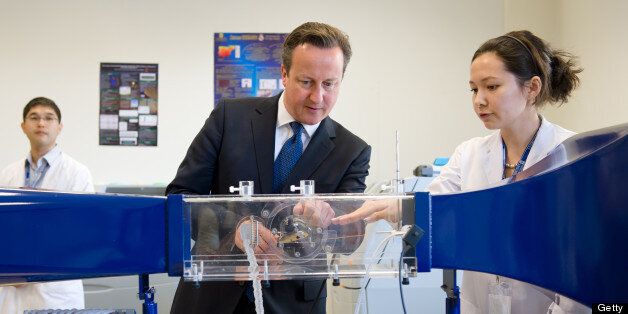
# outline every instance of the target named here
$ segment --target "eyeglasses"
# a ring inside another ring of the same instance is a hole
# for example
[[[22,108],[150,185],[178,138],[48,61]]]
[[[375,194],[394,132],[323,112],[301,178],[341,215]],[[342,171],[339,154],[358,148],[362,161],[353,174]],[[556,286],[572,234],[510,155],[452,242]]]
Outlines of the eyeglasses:
[[[28,122],[35,124],[36,124],[41,120],[43,120],[45,124],[50,124],[55,121],[58,120],[57,118],[53,116],[48,116],[42,117],[35,115],[31,115],[33,116],[29,116],[26,118]]]

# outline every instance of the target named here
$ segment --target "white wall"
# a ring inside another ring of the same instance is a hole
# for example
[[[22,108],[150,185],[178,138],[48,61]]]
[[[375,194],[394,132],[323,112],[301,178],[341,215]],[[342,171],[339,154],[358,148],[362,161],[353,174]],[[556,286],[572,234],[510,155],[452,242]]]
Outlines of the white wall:
[[[141,0],[129,1],[32,0],[19,2],[0,0],[0,103],[2,107],[0,141],[0,166],[26,155],[28,142],[19,129],[22,106],[33,97],[43,95],[54,99],[62,108],[65,127],[59,140],[64,149],[91,169],[97,183],[149,184],[170,182],[191,140],[212,108],[212,36],[214,32],[288,32],[303,21],[318,20],[337,25],[350,35],[355,53],[343,83],[341,95],[332,116],[374,146],[369,182],[391,178],[394,173],[394,129],[400,130],[402,175],[407,175],[416,164],[430,161],[437,156],[449,156],[456,144],[467,138],[487,133],[472,113],[467,85],[469,59],[475,49],[486,39],[514,29],[530,29],[557,47],[577,54],[584,69],[581,88],[575,92],[570,102],[559,109],[548,108],[545,113],[551,120],[576,131],[583,131],[626,122],[628,93],[623,76],[628,67],[624,52],[628,50],[627,22],[623,16],[628,10],[628,3],[622,0],[588,1],[495,0],[487,1],[357,1],[287,2],[275,0],[263,2],[249,0],[224,3],[188,0],[182,2]],[[98,145],[98,74],[100,62],[154,62],[159,64],[159,147],[111,147]]]
[[[480,1],[315,1],[195,1],[110,0],[104,1],[60,0],[54,1],[38,0],[16,1],[0,0],[0,103],[2,107],[0,141],[0,166],[25,156],[28,149],[27,141],[20,129],[21,111],[27,101],[36,96],[49,96],[61,106],[65,127],[59,139],[62,148],[91,169],[96,183],[150,184],[170,182],[190,143],[212,108],[213,65],[212,42],[213,32],[287,32],[303,22],[311,20],[324,21],[338,26],[350,35],[354,52],[333,117],[374,146],[369,182],[391,178],[394,174],[393,140],[395,128],[401,131],[402,174],[407,175],[416,164],[450,154],[457,143],[470,136],[485,133],[480,123],[472,114],[467,84],[469,59],[476,47],[485,39],[503,33],[503,4],[502,0]],[[111,147],[98,145],[99,62],[142,62],[159,64],[159,147]]]
[[[586,1],[587,0],[573,1],[560,0],[559,4],[561,37],[558,42],[561,47],[577,55],[584,70],[581,75],[581,88],[575,93],[572,101],[561,108],[555,119],[566,126],[578,131],[585,131],[628,122],[628,80],[626,76],[628,72],[628,23],[628,2],[620,0]]]
[[[559,20],[557,17],[561,15],[558,9],[558,1],[532,0],[504,0],[504,6],[505,10],[504,12],[505,32],[516,30],[528,30],[547,41],[554,43],[560,37]]]
[[[625,75],[628,71],[628,59],[625,54],[628,49],[628,20],[625,15],[628,11],[628,2],[621,0],[605,0],[601,1],[573,0],[548,1],[540,0],[505,0],[505,30],[528,29],[551,43],[554,48],[566,50],[578,57],[579,63],[584,70],[580,75],[581,85],[573,94],[569,102],[559,108],[549,107],[545,109],[546,116],[552,121],[577,132],[582,132],[628,122],[628,90]]]

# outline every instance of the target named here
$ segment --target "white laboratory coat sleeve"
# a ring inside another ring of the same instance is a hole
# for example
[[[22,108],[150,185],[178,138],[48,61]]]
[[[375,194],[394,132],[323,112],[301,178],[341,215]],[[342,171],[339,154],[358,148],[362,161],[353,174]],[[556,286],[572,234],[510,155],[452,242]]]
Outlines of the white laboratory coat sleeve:
[[[555,301],[551,304],[550,308],[547,312],[547,314],[585,314],[592,313],[592,309],[576,301],[556,293]]]
[[[441,169],[441,173],[428,187],[428,191],[433,194],[464,192],[487,188],[502,180],[503,170],[503,150],[500,132],[495,130],[492,134],[484,137],[477,137],[464,142],[456,148],[448,163]],[[545,313],[554,299],[554,293],[542,288],[519,281],[500,276],[500,281],[507,281],[513,289],[511,313]],[[489,313],[487,304],[489,283],[497,281],[496,276],[487,274],[469,271],[464,271],[461,292],[461,310],[463,314],[472,313]],[[548,155],[557,146],[575,133],[564,129],[543,118],[535,142],[530,151],[524,170],[533,165]]]
[[[431,194],[442,194],[460,191],[462,178],[461,179],[460,163],[462,152],[465,151],[466,142],[457,147],[449,159],[448,163],[444,166],[441,169],[440,175],[431,182],[428,188]]]
[[[0,314],[11,313],[22,313],[26,310],[47,309],[81,309],[85,307],[82,280],[63,281],[42,283],[33,283],[11,286],[0,286]],[[81,192],[94,192],[92,177],[87,167],[62,152],[61,154],[49,168],[42,182],[41,189],[62,191]],[[5,168],[0,172],[0,187],[23,187],[25,174],[25,159],[21,159]]]

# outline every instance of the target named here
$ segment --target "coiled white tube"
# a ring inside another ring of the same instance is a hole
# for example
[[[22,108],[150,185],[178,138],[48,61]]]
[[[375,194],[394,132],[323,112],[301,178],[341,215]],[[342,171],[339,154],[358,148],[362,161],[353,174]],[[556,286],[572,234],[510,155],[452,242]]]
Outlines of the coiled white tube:
[[[263,299],[261,281],[258,277],[259,273],[259,270],[253,248],[252,249],[251,243],[252,235],[257,232],[258,229],[254,226],[259,222],[253,221],[247,226],[243,224],[240,229],[240,233],[243,244],[249,265],[248,269],[249,273],[249,277],[252,281],[254,295],[256,314],[264,314]],[[256,232],[251,232],[253,228]]]

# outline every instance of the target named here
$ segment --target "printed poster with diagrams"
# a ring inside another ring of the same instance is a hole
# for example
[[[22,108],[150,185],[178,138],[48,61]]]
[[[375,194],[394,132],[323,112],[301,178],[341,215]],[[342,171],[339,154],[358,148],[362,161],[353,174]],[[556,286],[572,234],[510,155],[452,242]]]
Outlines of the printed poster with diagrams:
[[[100,108],[99,145],[150,146],[157,146],[158,106],[158,64],[105,63],[101,63],[100,70]]]
[[[282,46],[287,34],[273,33],[214,33],[214,99],[216,104],[221,98],[235,98],[257,96],[272,96],[283,90],[280,71]]]

